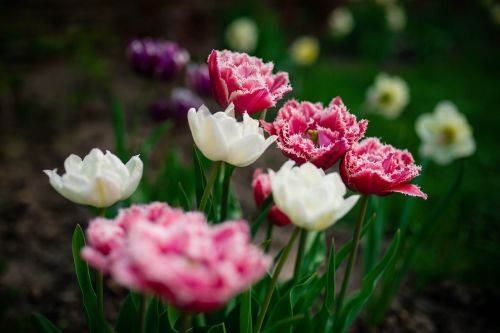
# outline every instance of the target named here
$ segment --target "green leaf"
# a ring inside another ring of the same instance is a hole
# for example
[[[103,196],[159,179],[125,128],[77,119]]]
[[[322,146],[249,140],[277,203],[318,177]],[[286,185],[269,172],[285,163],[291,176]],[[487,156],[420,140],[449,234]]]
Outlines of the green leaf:
[[[175,328],[177,322],[181,315],[180,311],[171,306],[167,306],[167,313],[169,322],[172,329],[176,332],[178,331]]]
[[[352,245],[353,247],[353,240],[351,239],[343,245],[337,253],[336,256],[336,263],[335,270],[337,270],[343,262],[343,261],[348,255],[351,251]],[[376,215],[374,213],[367,221],[364,225],[361,231],[360,238],[361,240],[363,237],[370,228],[375,219]]]
[[[290,303],[295,310],[295,306],[299,303],[302,298],[304,298],[307,293],[310,289],[311,285],[318,279],[317,273],[315,272],[308,276],[297,282],[290,290]],[[299,311],[293,311],[297,313]]]
[[[85,240],[83,231],[79,225],[77,225],[74,231],[72,239],[72,251],[76,275],[80,290],[82,295],[83,303],[89,327],[90,333],[105,332],[109,330],[107,325],[98,310],[96,293],[93,288],[87,263],[81,259],[80,253],[85,244]]]
[[[114,97],[112,99],[112,108],[113,122],[115,138],[116,152],[117,156],[123,161],[124,161],[128,158],[126,150],[125,141],[125,127],[123,107],[118,98]]]
[[[374,222],[368,230],[366,240],[365,247],[363,253],[364,272],[366,273],[372,270],[379,258],[381,250],[381,245],[383,237],[384,229],[384,198],[379,197],[375,196],[371,196],[371,206],[375,208],[376,213],[376,217]]]
[[[305,318],[305,315],[301,314],[295,316],[280,320],[275,323],[270,327],[264,330],[263,333],[273,333],[278,332],[289,331],[292,329],[293,325],[297,323]]]
[[[336,286],[335,279],[335,266],[336,268],[335,259],[335,244],[333,238],[330,250],[326,279],[326,293],[325,298],[324,305],[330,314],[333,314],[333,307],[335,300],[335,290]]]
[[[182,200],[181,201],[181,207],[186,210],[190,210],[193,208],[191,202],[187,193],[184,187],[180,181],[178,183],[179,190],[182,195],[181,196]]]
[[[226,329],[224,323],[220,323],[220,324],[213,326],[206,332],[208,333],[226,333]]]
[[[304,256],[303,261],[301,268],[301,276],[306,276],[316,271],[323,262],[324,262],[326,254],[326,247],[324,233],[319,232],[315,235],[311,235],[314,237],[312,242],[310,246],[307,250]]]
[[[159,328],[159,304],[160,306],[158,299],[155,297],[151,297],[146,310],[145,321],[145,332],[158,332]]]
[[[166,312],[165,310],[159,317],[159,324],[158,333],[175,333],[177,332],[171,325],[169,321],[168,314],[167,310]]]
[[[375,267],[372,271],[367,274],[363,280],[361,290],[348,300],[342,310],[338,324],[340,329],[335,331],[344,332],[359,314],[371,295],[378,281],[384,272],[392,263],[396,256],[400,242],[400,231],[398,230],[383,258]]]
[[[243,293],[242,293],[241,297],[240,310],[240,333],[250,333],[253,331],[252,326],[252,307],[251,300],[252,302],[251,293],[251,288]]]
[[[138,309],[134,301],[134,296],[132,292],[129,292],[122,305],[120,309],[117,321],[115,327],[115,331],[118,333],[131,333],[140,331],[140,321],[139,316]]]
[[[264,201],[262,204],[260,212],[253,222],[251,226],[251,231],[252,239],[256,234],[261,225],[266,218],[269,211],[273,205],[273,199],[272,195],[269,195]]]
[[[38,332],[43,333],[61,333],[61,330],[60,330],[49,320],[46,317],[39,313],[34,313],[31,318],[32,318],[32,322]]]
[[[204,170],[199,151],[194,145],[193,147],[193,162],[194,166],[195,184],[196,204],[197,208],[200,204],[200,203],[206,183],[206,178]]]
[[[293,312],[289,294],[285,294],[279,301],[275,303],[270,303],[275,305],[269,308],[269,312],[268,317],[264,325],[264,329],[267,327],[272,326],[273,324],[285,319],[289,318],[293,316]],[[291,325],[288,327],[282,327],[283,332],[291,332]]]

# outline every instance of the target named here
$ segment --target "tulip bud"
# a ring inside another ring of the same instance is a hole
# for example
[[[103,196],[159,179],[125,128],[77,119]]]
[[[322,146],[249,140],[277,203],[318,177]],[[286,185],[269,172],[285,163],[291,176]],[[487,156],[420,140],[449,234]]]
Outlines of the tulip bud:
[[[49,177],[50,183],[54,189],[67,199],[79,204],[88,205],[101,208],[110,206],[118,201],[126,199],[131,196],[136,189],[142,176],[143,168],[143,164],[138,156],[134,156],[124,165],[119,158],[108,151],[104,155],[101,150],[94,148],[83,160],[77,155],[70,155],[65,161],[64,165],[66,173],[62,176],[58,175],[57,170],[43,170]]]

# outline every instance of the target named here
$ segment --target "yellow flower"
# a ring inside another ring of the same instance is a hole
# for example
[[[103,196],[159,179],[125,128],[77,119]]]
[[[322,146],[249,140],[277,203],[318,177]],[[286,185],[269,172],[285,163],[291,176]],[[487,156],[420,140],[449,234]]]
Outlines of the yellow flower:
[[[309,65],[313,63],[317,60],[320,51],[320,47],[318,39],[312,36],[301,36],[294,40],[290,48],[290,53],[292,60],[296,63],[300,65]]]
[[[368,89],[366,98],[367,106],[370,110],[376,112],[385,117],[390,119],[398,117],[409,102],[409,90],[407,85],[404,80],[396,76],[391,77],[385,73],[379,73],[377,76],[374,84]]]
[[[256,23],[252,20],[248,18],[243,17],[233,21],[228,27],[226,31],[226,40],[230,48],[237,51],[247,52],[251,52],[255,50],[257,44],[258,38],[258,29]]]

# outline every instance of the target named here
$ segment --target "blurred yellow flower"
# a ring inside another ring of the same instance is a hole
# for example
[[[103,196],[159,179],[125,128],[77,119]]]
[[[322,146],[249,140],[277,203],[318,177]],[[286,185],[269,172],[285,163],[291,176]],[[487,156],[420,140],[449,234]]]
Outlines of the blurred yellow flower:
[[[409,103],[409,90],[405,81],[399,77],[395,76],[390,76],[385,73],[379,73],[377,76],[373,85],[368,89],[366,97],[366,102],[368,109],[377,113],[387,118],[393,119],[400,115],[403,110]]]
[[[309,65],[313,63],[317,60],[320,51],[320,47],[318,39],[312,36],[301,36],[294,40],[290,48],[290,54],[293,61],[298,64],[303,65]]]
[[[257,45],[258,37],[258,28],[255,22],[248,18],[243,17],[233,21],[228,27],[226,31],[226,41],[229,46],[232,50],[246,52],[250,52],[254,51]]]
[[[328,22],[329,27],[332,34],[336,37],[340,38],[345,36],[349,34],[353,30],[355,23],[353,16],[351,12],[348,8],[342,7],[338,7],[332,11],[329,17]]]
[[[454,103],[447,101],[441,101],[435,108],[433,114],[424,114],[419,117],[416,122],[416,131],[422,141],[420,148],[420,155],[430,158],[440,165],[448,164],[455,159],[472,155],[476,149],[476,145],[472,134],[472,130],[464,115],[460,113]]]

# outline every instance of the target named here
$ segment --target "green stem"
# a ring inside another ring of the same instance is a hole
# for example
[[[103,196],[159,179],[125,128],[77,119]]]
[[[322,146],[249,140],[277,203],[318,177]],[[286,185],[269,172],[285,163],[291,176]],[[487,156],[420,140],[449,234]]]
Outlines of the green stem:
[[[262,111],[259,118],[262,120],[266,121],[267,109],[266,109]]]
[[[228,204],[229,194],[230,184],[231,178],[236,168],[236,167],[227,163],[225,163],[226,169],[225,167],[226,171],[224,174],[223,184],[223,188],[221,202],[221,213],[220,220],[223,221],[225,220],[227,216]]]
[[[268,241],[264,249],[265,253],[268,253],[271,247],[272,241],[272,237],[274,226],[274,224],[269,221],[268,220],[266,235],[265,241]]]
[[[300,279],[300,270],[304,255],[305,247],[306,242],[308,233],[306,229],[301,229],[301,232],[299,241],[299,245],[297,254],[296,259],[294,271],[294,276],[293,278],[296,282],[299,277]]]
[[[344,299],[350,277],[354,264],[357,253],[360,237],[360,235],[367,206],[368,200],[368,195],[363,195],[360,200],[360,209],[356,223],[353,238],[353,244],[348,263],[344,276],[342,283],[341,289],[339,295],[337,299],[337,313],[341,314]]]
[[[272,279],[267,291],[262,308],[259,314],[256,326],[255,333],[260,333],[265,316],[270,303],[273,292],[279,276],[288,256],[293,245],[300,232],[301,228],[295,227],[292,235],[288,243],[279,259],[272,277]]]
[[[183,333],[187,333],[189,328],[191,319],[191,315],[183,312],[181,316],[181,330],[178,332]]]
[[[145,322],[146,310],[147,296],[145,295],[141,295],[139,313],[140,311],[140,323],[139,321],[140,327],[140,331],[141,333],[145,333]]]
[[[221,161],[216,161],[213,166],[205,187],[200,203],[198,210],[202,212],[204,212],[207,203],[210,196],[210,194],[216,179],[220,168],[222,163]]]

